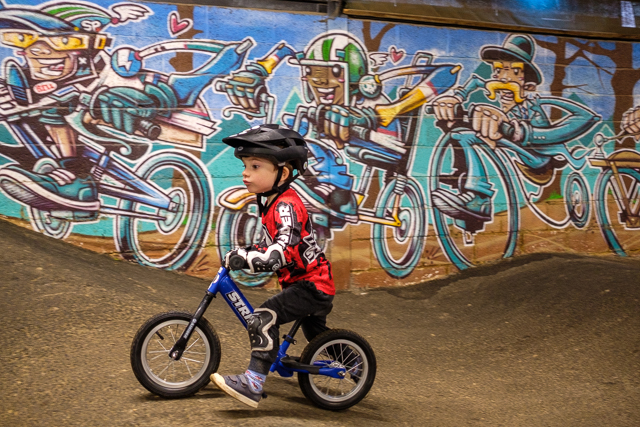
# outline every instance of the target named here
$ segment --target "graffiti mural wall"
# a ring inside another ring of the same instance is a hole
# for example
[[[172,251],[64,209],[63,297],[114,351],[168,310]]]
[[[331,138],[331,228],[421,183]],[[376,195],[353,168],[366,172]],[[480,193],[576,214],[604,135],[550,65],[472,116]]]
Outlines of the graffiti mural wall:
[[[0,53],[2,60],[0,99],[0,216],[56,238],[148,266],[180,270],[201,277],[213,277],[226,250],[255,243],[261,237],[256,200],[241,183],[242,164],[220,139],[254,125],[274,122],[294,128],[308,139],[311,153],[309,173],[293,184],[311,213],[317,241],[332,261],[339,288],[386,286],[420,282],[492,260],[538,251],[633,255],[640,249],[640,154],[635,150],[640,131],[638,92],[640,77],[640,48],[637,44],[339,19],[327,20],[325,16],[168,4],[116,2],[5,2],[0,7]],[[236,279],[250,286],[274,285],[272,276],[237,273]]]

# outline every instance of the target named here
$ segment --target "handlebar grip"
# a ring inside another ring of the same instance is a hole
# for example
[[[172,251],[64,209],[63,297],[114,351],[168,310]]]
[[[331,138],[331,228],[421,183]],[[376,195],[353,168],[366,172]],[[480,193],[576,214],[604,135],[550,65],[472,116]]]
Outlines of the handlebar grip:
[[[465,110],[461,104],[456,104],[454,108],[454,117],[458,119],[462,119],[467,115],[467,111]],[[434,113],[434,106],[431,104],[426,104],[424,108],[425,114],[433,115]]]
[[[510,123],[504,122],[500,124],[500,131],[505,138],[511,140],[513,139],[515,132],[515,128]]]
[[[217,80],[214,85],[214,87],[216,91],[226,93],[226,84],[227,84],[226,80]]]
[[[160,126],[149,120],[141,119],[138,123],[138,128],[148,139],[152,140],[156,140],[160,135],[162,131]]]
[[[228,267],[232,270],[240,270],[246,267],[246,261],[241,255],[237,255],[237,254],[230,257]]]

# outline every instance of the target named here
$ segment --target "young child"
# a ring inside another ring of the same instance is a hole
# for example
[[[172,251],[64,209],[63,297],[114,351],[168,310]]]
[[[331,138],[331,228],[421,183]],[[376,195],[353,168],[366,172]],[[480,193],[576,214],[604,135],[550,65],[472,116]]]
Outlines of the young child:
[[[247,324],[252,350],[250,362],[244,374],[224,376],[215,373],[210,377],[218,387],[233,397],[250,406],[256,408],[263,395],[262,388],[267,375],[279,349],[279,326],[303,318],[302,329],[308,341],[327,329],[326,317],[332,309],[335,290],[330,264],[314,239],[311,221],[301,200],[295,191],[289,187],[290,183],[304,172],[307,166],[308,149],[304,140],[297,132],[277,125],[269,124],[251,128],[240,133],[223,139],[224,143],[235,148],[234,155],[244,163],[243,182],[249,191],[256,194],[263,227],[263,238],[260,243],[251,247],[232,250],[226,254],[223,263],[228,268],[231,256],[240,255],[246,260],[245,267],[253,273],[257,272],[276,271],[283,291],[269,299],[256,309]],[[266,197],[266,205],[261,201]]]

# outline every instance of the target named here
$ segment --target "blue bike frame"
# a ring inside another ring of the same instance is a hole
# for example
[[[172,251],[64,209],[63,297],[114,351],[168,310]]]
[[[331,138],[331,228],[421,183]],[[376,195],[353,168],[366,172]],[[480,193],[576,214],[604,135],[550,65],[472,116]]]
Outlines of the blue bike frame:
[[[169,352],[170,357],[175,360],[179,360],[194,329],[213,299],[220,293],[246,329],[247,322],[252,315],[254,309],[230,276],[227,268],[221,267],[211,283],[205,295],[188,326]],[[327,363],[315,362],[313,366],[299,363],[298,358],[288,357],[287,352],[291,344],[295,344],[294,337],[302,322],[301,318],[294,323],[288,334],[284,335],[276,360],[270,368],[270,372],[276,372],[283,377],[291,377],[294,372],[329,376],[338,379],[344,379],[347,369],[327,367]]]

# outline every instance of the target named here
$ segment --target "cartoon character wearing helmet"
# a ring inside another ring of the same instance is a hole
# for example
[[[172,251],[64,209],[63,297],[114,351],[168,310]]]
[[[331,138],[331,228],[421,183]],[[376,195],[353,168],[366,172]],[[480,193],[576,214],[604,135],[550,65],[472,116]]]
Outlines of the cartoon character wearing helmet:
[[[18,106],[16,111],[29,111],[29,107],[38,107],[41,113],[36,117],[23,119],[28,127],[43,140],[53,141],[60,166],[46,174],[36,173],[23,168],[17,164],[11,164],[0,169],[0,187],[10,196],[20,202],[42,210],[61,210],[86,213],[86,218],[93,218],[100,205],[96,184],[90,174],[91,164],[78,153],[77,135],[64,118],[78,106],[77,87],[87,89],[96,83],[109,64],[108,57],[103,51],[111,42],[110,38],[100,32],[109,25],[117,25],[146,18],[151,12],[146,7],[127,3],[115,5],[108,11],[88,4],[55,2],[46,5],[40,9],[7,8],[0,4],[0,43],[15,50],[17,56],[24,58],[22,63],[11,57],[4,61],[3,71],[8,95],[4,101]]]
[[[240,42],[225,43],[208,40],[166,40],[139,49],[123,46],[108,53],[104,49],[110,45],[110,39],[102,32],[106,27],[146,19],[152,12],[146,7],[128,3],[114,4],[108,10],[86,3],[74,2],[69,3],[50,3],[39,9],[15,8],[0,9],[0,43],[13,48],[24,61],[8,58],[4,64],[6,89],[4,102],[0,102],[0,118],[9,124],[19,140],[28,147],[34,158],[56,159],[56,167],[43,173],[15,163],[0,168],[0,188],[12,198],[35,209],[78,221],[87,221],[96,219],[100,206],[93,162],[83,155],[83,144],[78,143],[80,136],[109,144],[124,145],[131,151],[144,152],[152,141],[201,149],[205,138],[217,130],[199,96],[218,77],[225,76],[242,65],[246,53],[254,43],[248,38]],[[176,73],[166,74],[144,67],[144,61],[151,57],[180,51],[201,52],[210,58],[190,73]]]
[[[307,105],[299,105],[294,118],[283,114],[283,121],[309,138],[309,148],[315,160],[298,184],[312,198],[308,201],[319,209],[345,222],[358,223],[357,205],[364,199],[354,193],[354,177],[349,174],[347,163],[340,151],[345,151],[351,159],[388,170],[408,169],[408,151],[405,145],[408,133],[401,126],[400,117],[417,112],[422,105],[455,84],[459,67],[449,66],[416,66],[392,68],[379,74],[372,74],[369,55],[360,42],[348,32],[334,31],[314,38],[303,52],[293,53],[292,49],[281,44],[263,59],[251,64],[227,82],[225,89],[230,101],[252,113],[259,112],[257,93],[265,93],[264,83],[275,67],[286,56],[293,55],[289,62],[300,67],[303,93]],[[409,91],[393,101],[383,91],[384,82],[390,79],[417,75],[423,77]],[[441,82],[435,85],[433,79],[436,73]],[[311,126],[305,130],[305,121]]]

